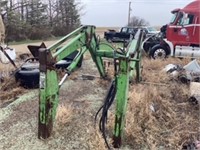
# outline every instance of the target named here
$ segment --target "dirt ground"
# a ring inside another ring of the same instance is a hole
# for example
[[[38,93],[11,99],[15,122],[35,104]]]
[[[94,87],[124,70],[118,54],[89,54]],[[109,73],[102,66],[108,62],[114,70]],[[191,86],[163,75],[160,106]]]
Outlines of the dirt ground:
[[[9,46],[13,48],[17,50],[16,51],[17,55],[24,53],[29,53],[29,50],[27,48],[28,45],[39,45],[43,42],[44,42],[46,46],[49,46],[55,43],[55,40],[51,40],[53,41],[44,41],[31,43],[24,44],[14,45]]]
[[[94,80],[88,80],[82,79],[81,74],[88,74],[98,76],[98,73],[90,58],[89,60],[84,60],[83,68],[78,71],[77,75],[74,75],[73,80],[68,80],[61,89],[60,96],[60,106],[58,112],[57,122],[54,129],[53,136],[49,139],[45,141],[39,140],[37,138],[37,126],[38,104],[38,90],[29,91],[27,94],[19,96],[21,97],[13,103],[4,108],[0,108],[0,149],[13,149],[17,150],[26,149],[40,150],[55,149],[86,149],[84,150],[92,149],[98,149],[97,147],[93,148],[91,143],[92,143],[91,135],[95,134],[94,121],[94,115],[96,111],[100,106],[105,95],[107,87],[107,82],[100,83],[101,81],[98,77]],[[85,66],[91,66],[89,68]]]
[[[95,128],[94,118],[95,114],[102,103],[108,89],[110,81],[105,81],[99,78],[98,72],[90,57],[86,56],[84,60],[82,68],[77,71],[65,83],[61,89],[59,106],[57,113],[57,118],[54,127],[53,134],[48,140],[40,140],[37,138],[38,110],[38,90],[30,90],[24,94],[20,95],[18,99],[12,103],[0,108],[0,149],[13,150],[30,149],[37,150],[39,149],[44,150],[65,149],[69,150],[73,149],[77,150],[81,149],[86,150],[101,150],[106,149],[103,139],[97,128]],[[129,99],[127,111],[127,118],[123,146],[119,149],[124,150],[152,150],[159,149],[163,150],[174,149],[180,149],[185,144],[199,140],[200,126],[199,118],[200,110],[198,105],[193,105],[188,102],[188,86],[171,80],[165,75],[162,74],[155,76],[164,65],[170,63],[180,63],[187,64],[188,61],[183,61],[171,59],[168,61],[153,61],[145,58],[143,67],[147,71],[143,71],[143,81],[139,84],[134,84],[130,86]],[[109,112],[108,135],[108,140],[111,142],[114,118],[114,105]],[[95,76],[94,80],[83,78],[83,75],[89,75]],[[155,112],[150,109],[150,106],[154,106]]]

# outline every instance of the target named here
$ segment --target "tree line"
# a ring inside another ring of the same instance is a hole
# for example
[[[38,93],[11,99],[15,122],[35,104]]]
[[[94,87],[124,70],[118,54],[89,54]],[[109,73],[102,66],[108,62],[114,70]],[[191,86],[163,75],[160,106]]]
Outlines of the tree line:
[[[80,4],[75,2],[75,0],[5,0],[0,2],[1,13],[5,27],[6,33],[6,37],[5,41],[17,41],[29,39],[44,39],[48,38],[52,36],[61,36],[65,35],[79,26],[80,26],[80,8],[81,10]]]

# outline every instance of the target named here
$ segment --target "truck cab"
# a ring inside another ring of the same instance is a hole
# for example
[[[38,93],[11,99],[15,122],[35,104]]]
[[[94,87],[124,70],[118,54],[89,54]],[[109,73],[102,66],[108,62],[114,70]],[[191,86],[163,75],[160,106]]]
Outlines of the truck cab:
[[[163,32],[163,37],[160,43],[153,46],[149,52],[150,57],[155,58],[153,59],[160,58],[165,58],[169,55],[177,57],[190,57],[194,58],[196,57],[200,57],[200,0],[195,0],[187,5],[183,8],[174,9],[174,10],[170,12],[173,14],[171,21],[166,25],[161,28],[161,32]]]
[[[199,46],[200,36],[199,37],[200,33],[200,2],[199,0],[191,3],[182,9],[176,9],[172,11],[173,16],[171,21],[167,27],[166,34],[167,40],[172,42],[174,46],[178,45],[187,46]]]

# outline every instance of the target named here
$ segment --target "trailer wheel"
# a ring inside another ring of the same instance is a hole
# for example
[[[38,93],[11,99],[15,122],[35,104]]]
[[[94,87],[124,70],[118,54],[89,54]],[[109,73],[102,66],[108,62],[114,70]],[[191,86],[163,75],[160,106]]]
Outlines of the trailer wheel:
[[[167,57],[168,53],[167,49],[164,47],[160,45],[157,45],[155,46],[150,50],[149,55],[151,58],[156,59],[163,59]]]

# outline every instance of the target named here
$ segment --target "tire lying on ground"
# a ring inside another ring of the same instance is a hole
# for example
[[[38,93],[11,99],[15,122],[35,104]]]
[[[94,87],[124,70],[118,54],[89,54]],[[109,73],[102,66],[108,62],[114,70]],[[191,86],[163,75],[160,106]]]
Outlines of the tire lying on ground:
[[[31,70],[19,70],[15,75],[15,77],[16,81],[20,83],[20,85],[26,88],[38,88],[39,86],[39,69],[33,69]]]
[[[15,76],[16,81],[20,83],[21,86],[28,88],[37,88],[39,85],[39,63],[37,58],[30,58],[28,59],[27,59],[23,65],[16,71]]]
[[[25,63],[16,71],[15,76],[16,81],[20,83],[20,85],[26,88],[38,88],[39,86],[39,73],[40,75],[39,67],[39,63],[37,58],[28,58]],[[73,60],[77,55],[80,52],[76,51],[74,52],[57,63],[56,63],[55,67],[58,69],[65,69],[71,64]],[[82,56],[80,60],[77,65],[79,67],[83,66],[82,65],[83,57]]]

